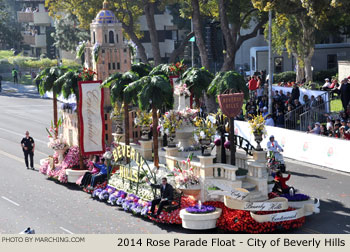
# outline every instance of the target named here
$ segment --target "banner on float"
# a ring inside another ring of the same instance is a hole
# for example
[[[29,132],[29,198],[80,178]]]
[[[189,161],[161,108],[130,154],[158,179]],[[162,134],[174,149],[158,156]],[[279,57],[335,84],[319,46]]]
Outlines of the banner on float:
[[[320,204],[318,199],[315,199],[315,202],[311,203],[306,203],[300,208],[295,210],[277,213],[271,214],[262,215],[251,212],[250,213],[251,217],[256,221],[260,223],[267,222],[280,222],[298,219],[315,213],[319,213],[320,209],[319,208]]]
[[[80,144],[83,155],[100,154],[105,153],[104,124],[104,116],[103,105],[104,101],[103,90],[100,86],[102,81],[86,81],[84,82],[79,82],[79,105],[80,133]]]
[[[229,196],[225,196],[224,199],[224,203],[226,207],[233,209],[249,211],[279,211],[288,209],[288,200],[285,198],[281,197],[277,197],[266,201],[260,202],[249,202],[236,199],[233,198]]]

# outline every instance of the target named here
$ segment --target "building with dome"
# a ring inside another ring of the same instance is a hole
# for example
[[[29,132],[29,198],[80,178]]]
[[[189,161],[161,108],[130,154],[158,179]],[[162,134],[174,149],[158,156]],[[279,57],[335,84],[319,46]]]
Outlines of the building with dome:
[[[112,74],[116,72],[125,72],[131,70],[131,57],[128,45],[123,36],[121,23],[117,19],[113,12],[108,9],[108,2],[104,1],[102,10],[97,15],[90,25],[91,39],[87,45],[85,51],[85,67],[91,69],[97,73],[96,80],[104,80]],[[110,90],[106,88],[104,90],[104,101],[105,123],[105,137],[106,143],[110,144],[112,141],[112,122],[110,119],[110,113],[112,109],[110,98]],[[98,53],[97,61],[95,61],[94,53]]]
[[[108,9],[108,3],[106,0],[103,4],[103,8],[97,15],[90,25],[91,39],[89,44],[86,48],[85,55],[85,66],[94,70],[97,74],[97,79],[102,81],[115,72],[125,72],[131,69],[131,58],[129,48],[126,41],[124,39],[122,31],[122,24],[117,19],[112,11]],[[98,59],[96,63],[94,59],[93,51],[98,49]]]

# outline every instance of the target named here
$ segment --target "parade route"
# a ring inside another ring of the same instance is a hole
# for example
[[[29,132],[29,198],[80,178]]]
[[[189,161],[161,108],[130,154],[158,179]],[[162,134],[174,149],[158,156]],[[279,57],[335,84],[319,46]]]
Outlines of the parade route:
[[[53,152],[47,146],[45,128],[49,126],[52,116],[52,100],[40,98],[37,94],[27,93],[1,93],[0,98],[0,170],[1,174],[0,193],[0,233],[9,233],[16,234],[28,227],[34,228],[37,233],[41,234],[124,233],[140,234],[145,233],[198,233],[198,231],[192,231],[183,229],[179,226],[156,224],[150,221],[135,217],[131,214],[92,199],[75,184],[62,184],[48,179],[38,172],[40,160]],[[350,209],[350,193],[349,189],[350,175],[326,169],[319,169],[314,166],[305,165],[299,162],[287,162],[287,169],[291,171],[292,176],[289,183],[304,193],[321,200],[321,213],[308,218],[302,229],[290,231],[294,233],[350,233]],[[25,168],[20,142],[27,129],[36,142],[35,159],[35,171],[29,170]],[[217,233],[217,230],[209,230],[205,233]]]

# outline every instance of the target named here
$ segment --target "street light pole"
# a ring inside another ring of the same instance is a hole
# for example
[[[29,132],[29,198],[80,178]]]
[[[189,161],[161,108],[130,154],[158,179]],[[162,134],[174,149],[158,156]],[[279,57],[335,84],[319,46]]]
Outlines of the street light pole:
[[[273,11],[269,10],[269,42],[268,61],[268,70],[269,74],[268,89],[268,113],[272,114],[272,91],[273,77],[273,73],[272,66],[273,68],[272,62],[273,64],[272,55],[272,12]]]
[[[194,41],[191,41],[191,66],[194,67]],[[191,18],[191,33],[193,33],[193,22]]]

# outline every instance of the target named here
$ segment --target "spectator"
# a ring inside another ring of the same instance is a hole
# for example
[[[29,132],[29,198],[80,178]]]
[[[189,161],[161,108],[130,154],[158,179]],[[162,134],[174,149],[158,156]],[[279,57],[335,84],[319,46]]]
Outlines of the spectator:
[[[283,115],[282,111],[278,111],[276,118],[276,127],[284,128],[283,127],[285,126],[284,113]]]
[[[333,124],[332,119],[329,115],[327,118],[327,122],[326,127],[327,131],[330,131],[331,128],[333,128]]]
[[[347,79],[344,79],[344,81],[340,88],[340,91],[341,99],[344,110],[346,110],[350,100],[350,84],[349,84]],[[349,75],[348,80],[350,77]]]
[[[263,96],[264,90],[264,85],[263,84],[259,85],[259,86],[257,90],[257,95],[258,101],[262,101],[261,100]]]
[[[325,125],[321,125],[320,128],[320,135],[327,136],[329,135],[328,131]]]
[[[280,100],[280,98],[278,90],[275,90],[275,92],[273,96],[273,99],[277,100],[276,101]]]
[[[268,114],[268,108],[265,106],[263,109],[262,115],[264,119]]]
[[[250,92],[250,97],[251,99],[255,99],[256,94],[256,90],[258,87],[258,82],[255,75],[253,75],[248,84],[249,94]]]
[[[300,95],[300,91],[298,86],[297,83],[294,83],[291,95],[292,100],[298,99],[299,100]]]
[[[310,102],[310,107],[311,109],[317,106],[316,100],[314,96],[315,95],[311,95]]]
[[[341,124],[337,123],[334,125],[333,136],[333,137],[338,138],[340,138],[341,134],[340,136],[340,125]]]
[[[348,118],[347,123],[345,127],[345,129],[347,132],[350,128],[350,118],[349,120]]]
[[[333,84],[329,81],[329,78],[327,78],[325,79],[325,83],[322,87],[321,90],[328,91],[332,90],[331,89],[331,85]]]
[[[319,134],[320,134],[321,130],[320,127],[320,123],[318,122],[316,122],[314,127],[312,130],[310,125],[309,127],[309,129],[308,133]]]
[[[280,96],[280,99],[284,104],[288,99],[286,95],[284,95],[282,88],[279,92]]]
[[[259,103],[259,109],[263,109],[262,108],[267,106],[268,105],[267,96],[263,96],[260,102]]]
[[[275,126],[275,124],[271,114],[268,114],[266,117],[265,121],[265,125],[268,126]]]

